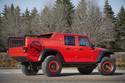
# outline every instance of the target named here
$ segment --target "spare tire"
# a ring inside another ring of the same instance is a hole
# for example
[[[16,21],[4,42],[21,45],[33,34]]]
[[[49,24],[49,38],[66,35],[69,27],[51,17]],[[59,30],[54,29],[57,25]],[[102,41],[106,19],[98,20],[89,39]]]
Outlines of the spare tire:
[[[42,47],[41,43],[38,41],[32,41],[30,45],[30,50],[32,48],[38,51],[40,51]]]

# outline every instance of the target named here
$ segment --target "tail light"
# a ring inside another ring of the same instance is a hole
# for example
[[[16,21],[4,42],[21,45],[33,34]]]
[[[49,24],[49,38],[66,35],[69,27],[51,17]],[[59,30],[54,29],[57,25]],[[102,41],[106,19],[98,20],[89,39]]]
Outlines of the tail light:
[[[23,47],[24,52],[26,53],[28,50],[28,48],[27,47]]]

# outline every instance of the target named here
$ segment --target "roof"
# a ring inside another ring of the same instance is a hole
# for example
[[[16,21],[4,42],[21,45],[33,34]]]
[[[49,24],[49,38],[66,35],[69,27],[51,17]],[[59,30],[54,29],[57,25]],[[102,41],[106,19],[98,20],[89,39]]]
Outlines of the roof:
[[[35,34],[34,36],[38,35],[36,36],[40,36],[44,35],[42,36],[47,35],[51,35],[49,34],[58,35],[62,35],[75,36],[79,36],[88,37],[86,35],[82,34],[78,34],[70,33],[66,33],[54,32],[49,32],[51,33],[39,34]],[[32,36],[33,36],[33,35],[32,34]]]

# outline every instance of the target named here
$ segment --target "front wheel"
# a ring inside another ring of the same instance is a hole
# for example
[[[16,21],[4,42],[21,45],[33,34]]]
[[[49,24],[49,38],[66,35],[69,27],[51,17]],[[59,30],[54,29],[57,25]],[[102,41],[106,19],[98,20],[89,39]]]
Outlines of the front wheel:
[[[44,61],[42,64],[42,69],[44,74],[50,77],[55,76],[56,76],[60,75],[61,69],[62,71],[62,66],[60,60],[59,62],[59,58],[58,60],[55,56],[48,56]]]
[[[98,65],[98,71],[103,75],[111,75],[115,72],[116,68],[116,64],[115,63],[112,59],[108,57],[104,57],[100,63]]]

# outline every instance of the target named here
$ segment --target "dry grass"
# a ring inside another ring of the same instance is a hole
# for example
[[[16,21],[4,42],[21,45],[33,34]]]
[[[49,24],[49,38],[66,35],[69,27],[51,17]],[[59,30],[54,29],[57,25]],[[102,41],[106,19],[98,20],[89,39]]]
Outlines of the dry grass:
[[[7,53],[0,53],[0,68],[20,68],[20,67],[19,63],[11,58],[10,58],[5,54]]]
[[[125,67],[125,57],[117,57],[116,61],[116,65],[119,67]]]
[[[18,63],[14,60],[0,60],[0,68],[19,68],[20,67],[19,63]]]

